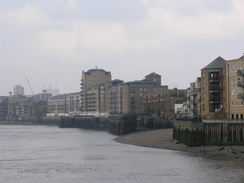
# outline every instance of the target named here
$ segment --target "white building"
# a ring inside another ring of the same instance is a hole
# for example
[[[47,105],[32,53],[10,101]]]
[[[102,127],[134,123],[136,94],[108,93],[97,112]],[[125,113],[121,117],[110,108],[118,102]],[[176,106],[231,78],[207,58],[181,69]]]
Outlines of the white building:
[[[24,95],[24,87],[23,87],[20,85],[16,85],[13,89],[13,95]]]

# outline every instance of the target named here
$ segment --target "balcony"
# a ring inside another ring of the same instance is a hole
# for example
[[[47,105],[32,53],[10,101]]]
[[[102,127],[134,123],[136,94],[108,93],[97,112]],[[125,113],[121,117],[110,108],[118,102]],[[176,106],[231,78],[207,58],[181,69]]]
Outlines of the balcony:
[[[213,93],[214,92],[215,93],[220,92],[220,87],[211,87],[208,89],[210,90],[208,91]]]
[[[197,92],[194,92],[190,95],[194,96],[197,96]]]
[[[240,87],[244,88],[244,81],[239,81],[238,83],[237,81],[237,86]]]
[[[244,76],[244,70],[237,70],[237,75],[240,76]]]
[[[210,103],[220,103],[220,99],[218,98],[210,98],[209,102],[210,100]]]
[[[197,110],[192,110],[193,115],[196,115],[198,113]]]
[[[244,93],[239,93],[238,95],[238,99],[244,100]]]
[[[216,77],[210,77],[209,80],[211,82],[219,82],[220,81],[220,77],[218,76],[214,76]]]

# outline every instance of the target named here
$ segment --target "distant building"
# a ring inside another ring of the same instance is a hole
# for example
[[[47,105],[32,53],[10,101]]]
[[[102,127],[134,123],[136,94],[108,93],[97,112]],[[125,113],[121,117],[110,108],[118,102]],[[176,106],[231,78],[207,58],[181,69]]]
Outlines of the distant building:
[[[81,87],[81,102],[80,111],[84,113],[89,112],[87,111],[96,110],[92,108],[95,106],[89,101],[94,98],[95,93],[90,90],[93,88],[99,85],[104,82],[110,82],[111,80],[111,73],[106,71],[102,69],[91,69],[86,72],[84,71],[82,72]]]
[[[52,93],[47,92],[47,90],[42,90],[42,92],[38,94],[39,98],[39,100],[48,102],[49,98],[50,100],[52,96]]]
[[[160,86],[162,87],[155,88],[153,92],[149,92],[144,100],[145,112],[146,114],[169,119],[172,119],[176,117],[175,114],[176,112],[174,107],[178,105],[176,104],[183,105],[184,102],[186,102],[186,89],[178,89],[176,88],[172,89],[168,89],[168,86]]]
[[[70,94],[59,94],[59,95],[52,97],[48,102],[48,112],[47,116],[68,116],[69,114],[69,103],[68,98]]]
[[[176,118],[179,118],[177,119],[182,118],[186,118],[187,116],[187,105],[185,101],[184,103],[180,104],[175,104],[174,108],[175,110],[175,114]]]
[[[44,101],[36,101],[32,99],[34,98],[27,98],[26,96],[22,95],[13,95],[9,96],[8,107],[8,120],[29,120],[41,118],[46,113],[44,109],[45,107],[46,109],[47,103]]]
[[[201,79],[202,78],[198,77],[195,82],[191,83],[190,82],[190,86],[187,90],[187,110],[188,112],[187,117],[188,117],[192,118],[197,116],[201,116]]]
[[[68,98],[67,99],[68,107],[68,111],[70,116],[79,115],[80,111],[80,92],[76,92],[78,93],[73,93],[69,94]]]
[[[2,96],[0,96],[0,120],[6,120],[7,119],[8,111],[8,97]]]
[[[144,101],[144,97],[145,97],[147,93],[152,92],[158,88],[160,88],[155,81],[144,79],[145,80],[134,81],[122,83],[117,86],[118,87],[118,91],[117,104],[116,108],[113,109],[113,112],[118,113],[128,114],[129,113],[144,114],[144,104],[143,106]],[[111,88],[114,89],[114,87]]]
[[[51,93],[53,97],[59,95],[59,89],[55,88],[56,89],[46,89],[47,94],[48,93]]]
[[[13,89],[13,95],[24,95],[24,87],[23,87],[20,85],[16,85]]]

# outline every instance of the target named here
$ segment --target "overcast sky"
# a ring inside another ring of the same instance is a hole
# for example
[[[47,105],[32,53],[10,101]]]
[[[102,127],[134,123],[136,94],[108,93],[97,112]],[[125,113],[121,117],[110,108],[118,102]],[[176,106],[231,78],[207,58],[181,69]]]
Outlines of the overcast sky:
[[[35,94],[40,93],[42,89],[59,88],[61,93],[80,92],[80,81],[82,70],[86,71],[96,67],[111,72],[113,79],[120,79],[126,81],[130,81],[142,79],[149,73],[154,72],[162,76],[162,84],[170,87],[187,88],[200,74],[200,70],[220,55],[227,60],[242,57],[244,50],[244,0],[110,0],[20,0],[0,0],[0,95],[7,95],[17,83],[25,86],[25,94],[32,94],[24,77],[27,77]]]

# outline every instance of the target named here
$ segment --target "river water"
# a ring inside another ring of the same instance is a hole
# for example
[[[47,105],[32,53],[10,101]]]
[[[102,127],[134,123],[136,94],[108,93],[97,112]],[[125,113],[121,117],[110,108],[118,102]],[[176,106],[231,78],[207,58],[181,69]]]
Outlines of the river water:
[[[104,183],[166,183],[191,183],[240,183],[244,182],[244,176],[242,167],[237,167],[228,162],[211,160],[197,157],[181,152],[167,150],[147,148],[128,145],[118,143],[112,140],[117,137],[106,132],[77,129],[60,129],[54,126],[40,126],[0,125],[0,182],[7,183]]]

